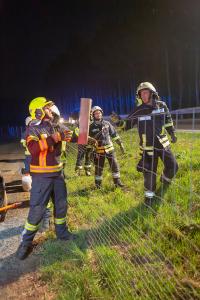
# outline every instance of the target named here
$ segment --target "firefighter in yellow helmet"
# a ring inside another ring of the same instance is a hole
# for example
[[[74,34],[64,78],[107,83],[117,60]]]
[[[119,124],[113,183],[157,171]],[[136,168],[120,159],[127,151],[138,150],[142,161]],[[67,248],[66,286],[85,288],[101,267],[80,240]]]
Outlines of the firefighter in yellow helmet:
[[[167,135],[171,135],[171,142],[175,143],[177,140],[172,118],[168,108],[165,102],[161,101],[159,96],[154,86],[149,82],[143,82],[139,84],[136,92],[137,106],[135,110],[131,113],[129,115],[126,121],[125,130],[131,129],[134,125],[138,124],[138,131],[140,139],[140,152],[141,158],[138,164],[137,169],[138,171],[143,173],[144,179],[145,195],[145,199],[148,204],[155,195],[158,160],[160,158],[165,166],[161,176],[161,181],[165,187],[168,187],[178,170],[178,165],[176,159],[173,154],[170,147],[170,142]]]
[[[53,122],[54,118],[54,114],[57,109],[53,101],[49,100],[44,97],[39,97],[34,99],[30,102],[29,109],[30,114],[33,120],[27,129],[26,134],[26,141],[28,149],[31,154],[30,172],[32,177],[32,187],[30,195],[30,207],[28,217],[22,235],[22,240],[17,251],[16,255],[20,260],[25,259],[30,253],[32,249],[32,242],[42,219],[51,196],[52,197],[54,206],[54,219],[56,235],[58,239],[67,241],[75,237],[68,230],[66,221],[67,205],[67,193],[62,171],[63,168],[60,159],[61,153],[62,141],[73,142],[77,142],[77,136],[67,128],[61,125],[54,126]]]

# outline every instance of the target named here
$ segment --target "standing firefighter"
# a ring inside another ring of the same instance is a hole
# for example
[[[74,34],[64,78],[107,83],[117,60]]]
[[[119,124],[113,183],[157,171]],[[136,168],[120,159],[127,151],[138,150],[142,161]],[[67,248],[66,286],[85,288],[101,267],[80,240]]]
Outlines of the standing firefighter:
[[[94,138],[98,143],[95,149],[94,155],[95,173],[95,184],[97,188],[101,188],[103,170],[105,161],[105,158],[107,158],[112,172],[113,179],[115,186],[124,187],[120,179],[120,172],[113,145],[112,140],[117,142],[120,147],[123,154],[124,154],[124,147],[120,139],[120,138],[115,129],[110,123],[111,122],[106,121],[102,118],[103,113],[102,109],[98,106],[94,106],[92,109],[93,122],[90,124],[89,133],[90,137]]]
[[[77,137],[65,127],[58,126],[54,126],[53,121],[53,113],[56,107],[53,102],[43,97],[38,97],[31,101],[29,107],[30,115],[36,122],[31,123],[27,129],[26,136],[26,140],[28,148],[31,154],[30,172],[32,176],[32,186],[30,198],[30,208],[27,220],[22,235],[22,241],[18,249],[16,254],[19,259],[24,259],[28,256],[32,249],[32,242],[43,216],[50,198],[51,196],[54,204],[54,219],[57,238],[61,240],[67,240],[72,239],[75,237],[68,231],[66,223],[67,203],[67,194],[66,187],[62,173],[62,164],[60,160],[62,141],[76,141]]]
[[[149,203],[155,194],[156,186],[156,180],[158,161],[159,157],[161,159],[164,165],[164,169],[161,178],[161,182],[167,187],[171,182],[178,170],[178,165],[174,156],[170,148],[170,142],[168,138],[167,133],[171,136],[172,144],[177,141],[172,119],[166,104],[162,101],[161,101],[155,88],[150,82],[143,82],[138,86],[136,95],[137,103],[137,107],[128,117],[125,129],[127,130],[131,128],[136,124],[138,124],[138,131],[140,139],[140,152],[141,158],[136,169],[140,172],[143,172],[144,177],[145,197],[146,202]]]
[[[83,145],[79,144],[78,146],[78,150],[76,163],[75,170],[78,176],[79,174],[80,176],[82,169],[83,171],[83,163],[85,157],[85,161],[84,166],[86,176],[90,176],[91,174],[91,162],[92,150],[92,146],[88,144],[89,145]],[[90,125],[93,121],[93,119],[91,111],[90,114]],[[77,129],[78,130],[79,130],[78,126]]]
[[[25,149],[25,154],[24,167],[22,170],[22,187],[24,191],[29,192],[30,192],[32,185],[32,178],[30,174],[31,154],[29,150],[28,149],[26,141],[26,133],[27,129],[31,123],[32,122],[34,122],[30,116],[26,118],[25,123],[26,127],[26,131],[22,134],[21,143]],[[50,221],[52,213],[51,212],[52,202],[50,201],[47,206],[41,222],[39,231],[42,232],[44,232],[49,229],[50,225]]]
[[[76,171],[77,175],[80,175],[82,170],[83,170],[83,161],[85,157],[85,159],[84,168],[86,176],[91,176],[91,157],[92,149],[91,145],[80,145],[82,144],[78,145],[78,150],[76,164],[75,169],[75,173]]]

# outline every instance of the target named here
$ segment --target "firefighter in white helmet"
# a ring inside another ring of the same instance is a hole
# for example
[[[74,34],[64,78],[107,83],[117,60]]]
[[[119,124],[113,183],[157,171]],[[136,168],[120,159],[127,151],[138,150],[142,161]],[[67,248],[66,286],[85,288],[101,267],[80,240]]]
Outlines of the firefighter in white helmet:
[[[116,157],[112,141],[116,141],[120,148],[123,154],[124,152],[124,147],[122,143],[120,138],[115,129],[111,124],[111,123],[103,119],[103,110],[98,106],[94,106],[92,109],[92,113],[93,121],[90,125],[89,132],[89,136],[97,140],[97,145],[95,148],[94,154],[95,174],[95,184],[97,188],[101,188],[103,170],[105,161],[107,157],[112,173],[113,180],[116,187],[124,187],[120,179],[120,172],[118,163]]]
[[[148,204],[155,195],[156,185],[156,180],[158,161],[159,157],[161,159],[164,165],[164,169],[161,176],[161,181],[165,187],[168,187],[178,170],[178,165],[170,147],[170,142],[167,134],[171,135],[171,142],[175,143],[177,140],[172,118],[166,103],[160,100],[159,96],[154,86],[149,82],[142,82],[138,87],[136,92],[137,108],[131,113],[129,115],[126,121],[125,131],[137,124],[138,126],[138,131],[140,139],[140,150],[141,158],[136,169],[144,174],[145,199]]]

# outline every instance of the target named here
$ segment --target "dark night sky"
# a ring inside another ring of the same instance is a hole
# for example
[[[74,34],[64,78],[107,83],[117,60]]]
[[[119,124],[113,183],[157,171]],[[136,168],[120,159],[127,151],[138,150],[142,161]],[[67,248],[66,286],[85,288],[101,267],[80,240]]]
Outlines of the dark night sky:
[[[43,95],[50,97],[68,99],[65,101],[72,101],[75,94],[87,96],[93,95],[97,91],[106,96],[109,91],[114,90],[119,83],[122,88],[128,89],[131,81],[135,86],[141,81],[152,81],[157,87],[161,95],[171,94],[173,106],[195,106],[199,104],[199,58],[200,36],[199,32],[200,24],[200,1],[196,0],[186,1],[182,0],[176,1],[153,0],[139,1],[88,0],[76,1],[41,1],[37,0],[15,1],[0,0],[0,28],[1,38],[0,57],[1,63],[0,98],[1,102],[0,123],[22,123],[28,112],[27,107],[28,102],[36,96]],[[170,90],[167,83],[167,60],[168,64]]]

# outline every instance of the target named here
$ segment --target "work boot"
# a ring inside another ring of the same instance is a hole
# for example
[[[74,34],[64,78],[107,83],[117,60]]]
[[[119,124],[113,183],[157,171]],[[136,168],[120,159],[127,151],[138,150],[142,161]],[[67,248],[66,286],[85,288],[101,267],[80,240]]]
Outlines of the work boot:
[[[125,185],[121,182],[120,178],[113,178],[113,180],[116,188],[117,187],[124,187]]]
[[[102,181],[98,180],[95,180],[95,185],[97,189],[100,189],[101,187]]]
[[[33,246],[31,245],[25,245],[22,243],[21,243],[18,248],[16,253],[16,257],[21,260],[22,260],[26,259],[31,252],[32,252],[33,248]]]

